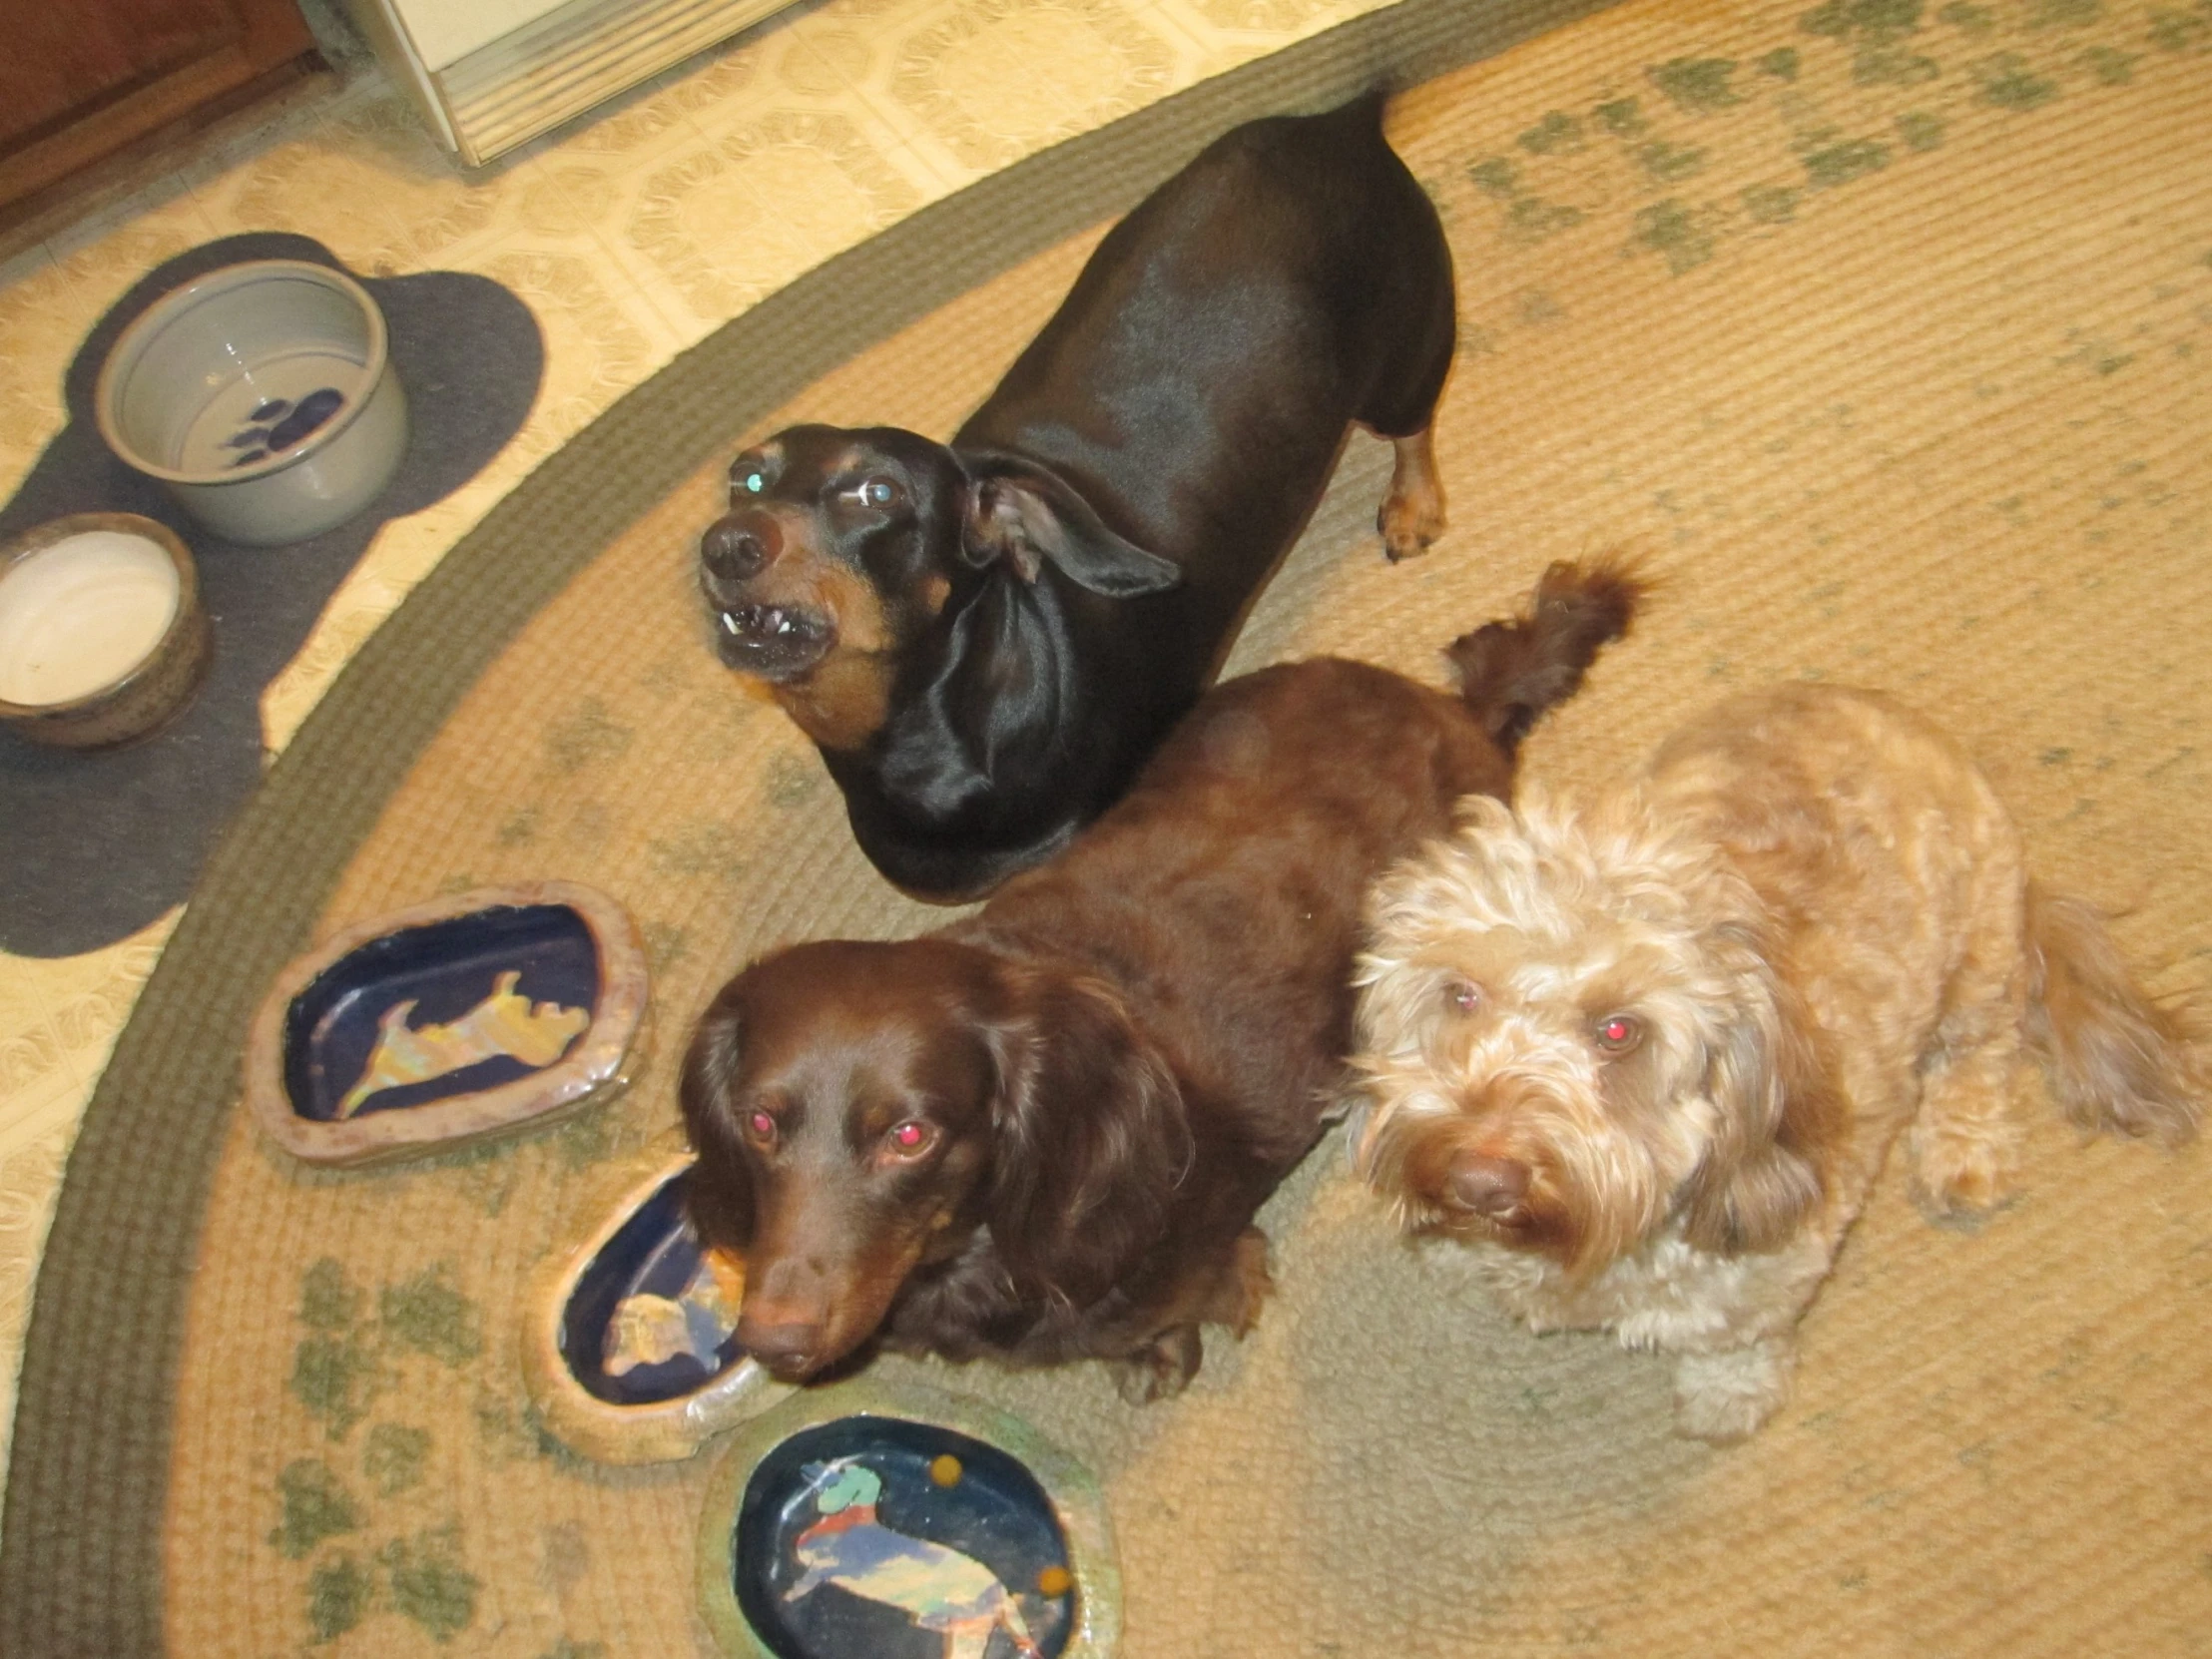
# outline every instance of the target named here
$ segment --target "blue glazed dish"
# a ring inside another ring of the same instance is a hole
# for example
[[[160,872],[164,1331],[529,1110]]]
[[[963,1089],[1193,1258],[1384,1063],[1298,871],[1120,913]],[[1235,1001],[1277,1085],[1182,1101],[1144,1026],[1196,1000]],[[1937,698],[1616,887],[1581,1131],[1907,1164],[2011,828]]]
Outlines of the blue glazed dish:
[[[732,1659],[940,1659],[949,1654],[995,1659],[1095,1659],[1114,1652],[1119,1636],[1119,1582],[1103,1500],[1091,1475],[1020,1420],[975,1401],[863,1379],[803,1391],[745,1425],[712,1478],[702,1521],[700,1583],[704,1620]]]
[[[841,1418],[793,1434],[754,1466],[738,1510],[733,1590],[749,1623],[780,1659],[822,1659],[863,1653],[886,1659],[939,1659],[946,1650],[1057,1658],[1065,1648],[1076,1610],[1067,1544],[1050,1500],[1034,1477],[1009,1454],[955,1430],[898,1417],[861,1415]]]
[[[672,1143],[607,1172],[624,1186],[588,1233],[548,1261],[532,1293],[522,1330],[522,1369],[540,1422],[557,1440],[589,1458],[618,1465],[666,1461],[693,1455],[705,1441],[790,1393],[743,1351],[734,1334],[743,1295],[743,1264],[723,1254],[704,1252],[684,1213],[684,1185],[694,1158]]]
[[[688,1166],[664,1180],[645,1202],[627,1215],[578,1278],[563,1307],[559,1343],[562,1360],[581,1387],[598,1399],[620,1406],[660,1404],[698,1391],[745,1358],[734,1331],[738,1299],[718,1280],[682,1210]]]
[[[298,1115],[325,1123],[377,1111],[404,1109],[513,1082],[558,1059],[591,1022],[601,994],[599,953],[585,918],[567,905],[537,904],[482,908],[451,919],[380,935],[333,963],[292,1000],[284,1018],[284,1079],[287,1093]],[[373,1080],[381,1027],[403,1006],[411,1029],[453,1030],[496,996],[505,982],[508,995],[529,1003],[561,1047],[539,1065],[513,1051],[487,1047],[481,1059],[420,1081],[389,1083],[354,1102],[351,1092]]]
[[[642,944],[630,919],[612,899],[572,883],[547,883],[461,895],[355,925],[287,966],[266,999],[248,1048],[247,1101],[270,1136],[295,1156],[312,1163],[349,1164],[444,1148],[547,1118],[621,1086],[642,1031],[647,989]]]

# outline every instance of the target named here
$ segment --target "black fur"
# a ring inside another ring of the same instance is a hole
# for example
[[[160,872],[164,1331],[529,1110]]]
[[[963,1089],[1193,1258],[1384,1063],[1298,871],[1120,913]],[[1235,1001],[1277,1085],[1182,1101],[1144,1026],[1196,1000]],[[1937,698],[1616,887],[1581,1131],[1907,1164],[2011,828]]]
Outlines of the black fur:
[[[823,751],[864,852],[891,881],[926,898],[972,897],[1053,851],[1121,795],[1148,754],[1212,679],[1244,614],[1313,511],[1352,422],[1397,438],[1426,431],[1455,339],[1451,260],[1432,206],[1382,135],[1380,93],[1321,116],[1255,121],[1220,138],[1106,236],[1060,308],[947,446],[895,428],[793,427],[737,459],[730,512],[701,538],[701,580],[725,661],[766,680]]]

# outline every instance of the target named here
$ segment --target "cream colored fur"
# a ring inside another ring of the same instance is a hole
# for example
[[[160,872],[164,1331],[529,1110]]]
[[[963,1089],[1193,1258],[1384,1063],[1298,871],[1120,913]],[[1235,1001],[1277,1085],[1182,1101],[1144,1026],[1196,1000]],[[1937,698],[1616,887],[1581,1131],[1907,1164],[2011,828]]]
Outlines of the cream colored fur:
[[[1678,1426],[1712,1441],[1749,1435],[1788,1397],[1795,1326],[1821,1284],[1895,1137],[1907,1130],[1917,1195],[1932,1212],[1986,1210],[2003,1196],[2018,1153],[2009,1103],[2026,1043],[2040,1052],[2066,1110],[2087,1126],[2178,1141],[2194,1128],[2206,1067],[2179,1021],[2134,988],[2093,911],[2032,888],[2014,825],[1971,760],[1927,722],[1877,695],[1796,685],[1732,700],[1674,735],[1632,783],[1576,806],[1528,790],[1517,815],[1491,800],[1468,801],[1457,833],[1396,868],[1374,892],[1361,983],[1355,1158],[1406,1228],[1464,1240],[1483,1279],[1531,1326],[1609,1329],[1626,1345],[1675,1354]]]

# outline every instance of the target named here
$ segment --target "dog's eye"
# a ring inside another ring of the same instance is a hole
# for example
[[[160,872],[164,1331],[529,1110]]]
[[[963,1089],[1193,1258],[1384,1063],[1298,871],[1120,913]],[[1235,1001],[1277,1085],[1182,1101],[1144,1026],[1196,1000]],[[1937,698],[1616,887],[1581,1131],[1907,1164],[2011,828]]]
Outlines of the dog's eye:
[[[1480,1006],[1481,994],[1477,986],[1463,980],[1454,980],[1447,983],[1444,988],[1445,1001],[1452,1007],[1461,1012],[1472,1012]]]
[[[876,510],[886,510],[899,500],[902,492],[897,480],[884,476],[874,476],[862,480],[851,492],[855,500],[866,507]]]
[[[766,464],[755,457],[742,457],[732,468],[731,481],[733,495],[759,496],[768,488],[769,476]]]
[[[936,1131],[933,1126],[921,1120],[904,1120],[887,1131],[884,1138],[886,1146],[893,1155],[904,1158],[918,1157],[932,1146],[936,1138]]]
[[[1639,1021],[1625,1014],[1615,1014],[1599,1020],[1595,1027],[1595,1035],[1598,1046],[1609,1054],[1623,1054],[1635,1048],[1642,1038],[1642,1027]]]
[[[749,1139],[759,1145],[766,1146],[773,1144],[777,1137],[778,1129],[777,1121],[771,1113],[762,1109],[755,1109],[746,1116],[745,1129]]]

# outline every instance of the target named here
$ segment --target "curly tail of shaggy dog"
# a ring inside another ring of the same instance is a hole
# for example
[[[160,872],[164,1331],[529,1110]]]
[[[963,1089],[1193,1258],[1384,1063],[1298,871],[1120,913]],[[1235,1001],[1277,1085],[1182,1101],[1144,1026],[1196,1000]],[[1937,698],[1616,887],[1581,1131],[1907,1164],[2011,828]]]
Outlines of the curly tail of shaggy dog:
[[[2182,1012],[2156,1004],[2134,981],[2100,915],[2086,903],[2049,893],[2031,882],[2027,890],[2026,919],[2031,976],[2025,1036],[2044,1062],[2056,1098],[2070,1120],[2084,1127],[2178,1144],[2194,1134],[2205,1094],[2212,1089],[2212,1063],[2192,1022]]]
[[[1557,561],[1543,573],[1527,613],[1512,620],[1491,622],[1451,643],[1445,651],[1457,671],[1462,698],[1508,757],[1544,713],[1574,694],[1601,647],[1624,636],[1651,586],[1627,562],[1613,558],[1586,565]]]

